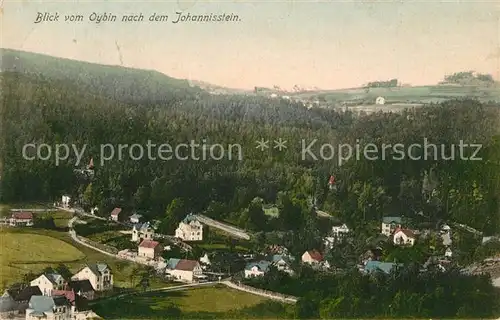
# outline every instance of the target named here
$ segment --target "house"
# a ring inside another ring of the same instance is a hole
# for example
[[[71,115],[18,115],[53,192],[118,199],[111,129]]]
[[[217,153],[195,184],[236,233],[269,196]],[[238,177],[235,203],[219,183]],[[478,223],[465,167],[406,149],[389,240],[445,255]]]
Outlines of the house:
[[[53,292],[53,297],[65,297],[71,305],[70,314],[72,320],[82,320],[89,319],[97,317],[96,316],[89,307],[89,304],[87,299],[77,293],[72,289],[68,290],[58,290]]]
[[[444,256],[450,258],[451,258],[453,253],[452,252],[451,248],[448,247],[445,251]]]
[[[381,232],[383,234],[387,236],[391,236],[396,229],[402,227],[402,218],[400,217],[383,217],[382,221]]]
[[[139,223],[134,225],[132,229],[132,241],[137,242],[144,240],[152,240],[155,234],[154,230],[149,223],[150,222],[146,222],[142,224]]]
[[[452,245],[452,243],[451,232],[444,232],[446,233],[442,233],[441,236],[443,246],[448,247]]]
[[[326,247],[332,249],[337,242],[344,240],[350,231],[346,224],[343,224],[339,225],[334,225],[332,228],[331,235],[324,238],[324,243]]]
[[[185,217],[185,219],[180,222],[178,227],[175,232],[175,237],[179,238],[186,241],[203,241],[203,228],[202,224],[198,221],[194,215],[190,214]]]
[[[206,277],[202,273],[202,269],[200,264],[198,261],[192,260],[178,259],[172,258],[167,261],[166,271],[167,275],[173,279],[185,282],[193,282],[198,281]]]
[[[139,223],[141,218],[142,218],[142,215],[134,213],[134,214],[131,215],[130,218],[129,217],[131,223],[137,224]]]
[[[6,290],[0,299],[0,318],[8,318],[8,315],[16,315],[20,313],[24,313],[28,306],[29,301],[33,295],[42,295],[42,293],[38,286],[27,286],[26,284],[22,284],[18,283],[13,285]]]
[[[62,202],[61,200],[62,207],[67,208],[69,208],[70,207],[71,199],[68,195],[63,195],[62,198]]]
[[[110,215],[110,219],[114,221],[119,221],[119,216],[122,211],[122,209],[120,208],[114,208],[111,213]]]
[[[385,98],[384,98],[380,96],[376,98],[375,104],[380,105],[384,105],[385,103]]]
[[[412,230],[406,229],[397,228],[394,232],[393,239],[393,243],[396,245],[402,245],[413,246],[415,242],[415,238],[416,238],[414,233]]]
[[[86,280],[73,280],[68,282],[67,288],[72,290],[79,295],[87,299],[88,300],[93,300],[95,297],[95,291],[91,283],[88,279],[84,279]]]
[[[293,274],[293,271],[291,267],[294,260],[293,257],[292,257],[285,255],[273,255],[270,260],[271,260],[271,264],[277,268],[279,270],[285,272],[289,274]]]
[[[109,290],[113,288],[113,276],[112,271],[107,264],[103,263],[96,263],[87,265],[78,271],[71,279],[72,281],[81,280],[89,280],[92,286],[95,291],[104,291]]]
[[[33,226],[33,213],[29,212],[13,212],[9,220],[9,225],[14,227],[23,226]]]
[[[209,266],[211,265],[211,262],[209,257],[207,253],[205,253],[199,260],[202,266],[203,271],[204,270]]]
[[[159,257],[163,251],[163,247],[161,246],[159,242],[152,240],[148,240],[144,239],[139,245],[138,248],[138,256],[153,260]]]
[[[301,258],[303,263],[314,264],[318,264],[323,261],[323,256],[317,251],[315,250],[305,251]]]
[[[401,264],[392,263],[388,262],[372,261],[368,261],[365,265],[363,269],[364,272],[366,273],[383,272],[387,274],[390,274],[395,267],[399,267],[403,265]]]
[[[332,231],[331,235],[338,240],[345,238],[345,237],[350,231],[346,224],[341,224],[343,225],[336,225],[332,227]]]
[[[271,264],[271,262],[262,260],[262,261],[248,263],[245,267],[244,274],[245,278],[249,278],[263,276],[268,271]]]
[[[51,296],[53,290],[59,290],[65,287],[66,280],[59,274],[54,272],[52,273],[44,273],[35,279],[30,282],[30,286],[38,286],[40,290],[44,296]]]
[[[360,257],[360,259],[363,264],[369,261],[373,260],[377,261],[381,258],[382,254],[382,248],[378,247],[367,250],[364,254],[363,253]]]
[[[26,320],[38,320],[42,319],[47,320],[62,320],[71,319],[71,303],[63,296],[47,297],[49,296],[32,296],[29,302],[29,306],[26,310]]]

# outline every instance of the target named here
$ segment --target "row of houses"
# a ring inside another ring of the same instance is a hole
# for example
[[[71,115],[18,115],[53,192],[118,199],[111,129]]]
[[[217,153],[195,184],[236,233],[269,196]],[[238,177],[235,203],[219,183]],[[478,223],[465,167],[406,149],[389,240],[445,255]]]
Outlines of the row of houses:
[[[23,283],[18,283],[11,286],[5,291],[0,299],[0,314],[4,317],[14,317],[24,313],[27,320],[36,319],[50,319],[59,320],[68,319],[81,320],[85,319],[96,318],[97,316],[88,306],[88,302],[96,298],[98,292],[109,290],[113,288],[113,276],[109,267],[103,263],[87,265],[74,274],[70,279],[66,279],[57,272],[46,272],[33,279],[29,284]]]

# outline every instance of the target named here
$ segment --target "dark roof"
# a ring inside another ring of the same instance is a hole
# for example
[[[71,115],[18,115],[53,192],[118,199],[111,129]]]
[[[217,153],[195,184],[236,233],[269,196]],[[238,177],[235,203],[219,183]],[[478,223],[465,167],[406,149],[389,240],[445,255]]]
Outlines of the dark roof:
[[[12,287],[7,290],[8,294],[12,297],[13,300],[18,301],[29,301],[32,296],[37,295],[42,295],[42,293],[38,286],[26,286],[19,288],[20,287],[14,288]]]
[[[107,270],[105,269],[112,271],[106,263],[96,263],[94,264],[87,264],[86,267],[88,267],[94,274],[98,276],[102,275],[104,270]],[[85,267],[81,269],[80,270],[80,271],[85,268]]]
[[[86,279],[87,280],[78,280],[70,281],[68,284],[68,286],[76,292],[78,293],[80,290],[82,293],[89,292],[94,291],[94,290],[90,281]]]

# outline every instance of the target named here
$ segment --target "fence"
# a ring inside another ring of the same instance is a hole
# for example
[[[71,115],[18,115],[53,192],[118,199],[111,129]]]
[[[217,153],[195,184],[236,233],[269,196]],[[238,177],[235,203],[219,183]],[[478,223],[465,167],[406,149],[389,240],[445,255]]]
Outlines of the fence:
[[[230,280],[229,282],[233,285],[234,285],[246,291],[257,294],[263,296],[268,296],[277,299],[284,301],[282,302],[294,304],[298,301],[298,298],[293,296],[283,294],[275,292],[262,289],[260,289],[243,284],[234,282],[234,280]]]

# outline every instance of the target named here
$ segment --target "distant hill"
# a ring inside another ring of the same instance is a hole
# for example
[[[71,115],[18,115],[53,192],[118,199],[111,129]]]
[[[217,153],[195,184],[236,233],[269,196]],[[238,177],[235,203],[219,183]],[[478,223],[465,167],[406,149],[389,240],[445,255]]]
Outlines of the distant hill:
[[[0,63],[0,72],[16,72],[28,74],[35,74],[40,77],[55,80],[72,82],[92,93],[109,97],[115,100],[133,103],[152,102],[159,103],[173,99],[178,96],[194,95],[204,92],[201,88],[190,85],[187,80],[173,78],[157,71],[136,69],[123,67],[97,64],[50,56],[41,54],[0,48],[1,65]]]

